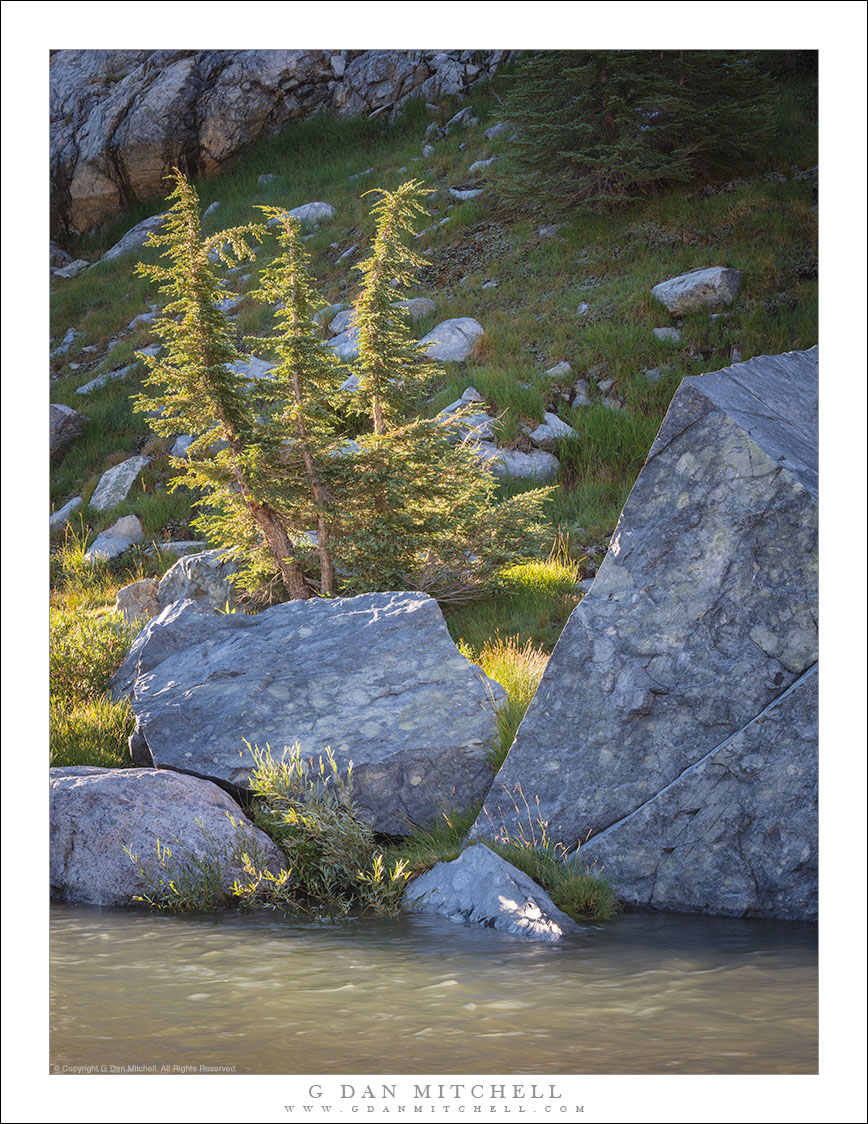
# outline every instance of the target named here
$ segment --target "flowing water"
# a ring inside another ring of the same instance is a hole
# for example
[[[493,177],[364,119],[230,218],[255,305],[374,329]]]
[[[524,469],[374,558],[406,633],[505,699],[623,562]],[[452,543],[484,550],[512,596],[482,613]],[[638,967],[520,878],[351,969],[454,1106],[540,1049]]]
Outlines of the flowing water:
[[[817,1069],[817,963],[815,926],[792,923],[653,914],[626,914],[567,943],[551,946],[418,914],[392,922],[366,920],[336,925],[247,915],[187,918],[54,905],[51,915],[51,1062],[62,1071],[97,1067],[223,1066],[249,1074],[633,1074],[815,1073]]]

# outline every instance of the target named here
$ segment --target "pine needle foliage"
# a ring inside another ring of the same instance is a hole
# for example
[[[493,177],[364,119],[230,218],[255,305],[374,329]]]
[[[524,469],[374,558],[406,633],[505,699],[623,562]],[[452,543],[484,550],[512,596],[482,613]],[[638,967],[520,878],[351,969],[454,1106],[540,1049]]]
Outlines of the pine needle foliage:
[[[517,65],[508,109],[519,131],[502,185],[505,193],[531,195],[542,203],[557,203],[586,210],[604,210],[646,194],[662,186],[739,170],[762,152],[772,126],[770,82],[749,54],[723,51],[547,51],[526,58]]]
[[[431,191],[422,187],[420,181],[410,180],[391,192],[375,189],[380,195],[371,212],[376,224],[376,232],[370,256],[354,268],[362,273],[361,292],[355,308],[355,322],[358,333],[359,405],[370,412],[374,434],[382,435],[389,428],[406,420],[409,408],[416,404],[426,383],[437,376],[437,368],[425,359],[410,332],[408,313],[398,303],[419,269],[427,265],[426,261],[405,244],[405,238],[415,231],[417,220],[428,215],[421,202]]]
[[[154,429],[161,436],[187,431],[196,437],[175,483],[224,497],[226,518],[242,516],[248,540],[255,525],[262,548],[268,551],[290,598],[305,598],[311,594],[281,519],[257,486],[257,471],[260,461],[256,420],[245,379],[231,369],[231,364],[242,358],[232,339],[229,325],[218,304],[223,297],[214,259],[230,266],[254,256],[249,241],[262,241],[263,228],[253,223],[208,236],[201,234],[199,197],[179,169],[174,170],[173,202],[161,232],[150,234],[149,244],[166,246],[167,266],[140,264],[137,272],[160,284],[161,291],[170,298],[154,328],[168,352],[164,359],[141,355],[150,369],[144,384],[154,391],[137,399],[136,409],[151,414]]]

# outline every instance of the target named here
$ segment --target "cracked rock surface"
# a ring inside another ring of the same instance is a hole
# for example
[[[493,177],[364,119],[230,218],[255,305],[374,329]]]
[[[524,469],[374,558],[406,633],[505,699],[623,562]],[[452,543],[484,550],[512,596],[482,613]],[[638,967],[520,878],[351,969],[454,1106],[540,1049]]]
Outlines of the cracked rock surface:
[[[547,823],[551,838],[573,847],[608,830],[605,855],[616,853],[619,823],[659,797],[690,768],[724,745],[736,753],[734,738],[762,714],[817,663],[817,349],[755,359],[720,372],[683,379],[624,510],[592,588],[570,618],[471,835],[529,830],[513,803],[524,809],[519,792]],[[790,917],[806,915],[803,870],[793,871],[791,885],[761,848],[749,858],[757,875],[753,898],[728,893],[726,852],[717,846],[707,818],[700,817],[703,833],[693,848],[707,847],[711,855],[683,854],[679,892],[669,897],[658,887],[652,904],[666,908]],[[750,841],[749,820],[762,815],[765,830],[791,833],[794,803],[780,785],[765,785],[763,769],[740,783],[732,798],[742,818],[728,805],[728,827]],[[780,755],[793,757],[792,784],[801,790],[816,784],[816,761],[806,749],[811,736],[782,729],[777,743]],[[629,888],[641,868],[653,872],[662,843],[650,830],[641,843],[631,844],[634,865],[621,872]],[[691,799],[699,814],[712,800],[712,764],[706,765],[701,795]],[[695,868],[695,897],[690,897],[691,865]],[[802,843],[817,846],[808,821],[808,834]],[[716,870],[716,888],[707,871]]]
[[[254,762],[249,746],[270,747],[275,755],[299,742],[303,758],[318,758],[329,746],[343,770],[353,761],[353,795],[358,813],[378,831],[404,833],[409,819],[421,824],[436,817],[440,802],[464,808],[481,799],[492,781],[487,752],[496,738],[495,709],[506,693],[456,650],[435,600],[418,593],[376,593],[356,597],[288,602],[254,616],[222,615],[198,603],[183,600],[170,605],[140,633],[113,681],[114,695],[130,694],[137,725],[130,744],[136,764],[173,768],[245,788]]]

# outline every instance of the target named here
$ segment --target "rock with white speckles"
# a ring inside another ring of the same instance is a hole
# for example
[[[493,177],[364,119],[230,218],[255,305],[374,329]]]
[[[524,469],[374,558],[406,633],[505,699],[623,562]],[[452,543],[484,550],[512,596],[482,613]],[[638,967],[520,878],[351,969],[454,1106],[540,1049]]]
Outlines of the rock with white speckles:
[[[125,500],[133,484],[140,473],[150,462],[150,457],[134,456],[106,471],[102,476],[90,499],[90,506],[97,511],[104,511],[116,506]]]
[[[593,585],[569,620],[472,834],[517,833],[516,813],[509,795],[519,786],[555,840],[600,856],[629,900],[659,908],[742,915],[809,918],[816,889],[816,745],[809,715],[809,679],[817,659],[817,350],[751,359],[735,367],[682,381],[632,492]],[[714,826],[716,808],[726,829]]]
[[[403,908],[409,912],[436,912],[455,922],[475,924],[536,940],[555,942],[580,931],[580,926],[555,906],[547,892],[528,876],[481,843],[467,848],[455,861],[439,863],[412,881],[404,892]]]
[[[135,896],[149,893],[152,889],[125,848],[155,877],[162,873],[156,860],[156,845],[170,845],[176,861],[191,857],[216,863],[228,902],[234,880],[243,878],[241,852],[247,852],[260,866],[278,874],[283,864],[279,848],[260,830],[251,824],[233,798],[213,783],[176,772],[147,769],[109,769],[87,766],[50,768],[50,896],[55,900],[106,906],[133,905]]]
[[[378,831],[404,833],[409,822],[432,821],[442,803],[465,808],[482,799],[492,780],[487,755],[496,737],[495,711],[506,693],[457,651],[435,600],[420,593],[376,593],[356,597],[288,602],[253,616],[219,614],[190,600],[172,603],[139,634],[112,685],[114,695],[129,694],[137,724],[131,743],[134,762],[182,770],[245,788],[254,762],[246,742],[279,753],[299,741],[303,757],[318,757],[330,746],[343,770],[353,761],[353,791],[359,814]]]

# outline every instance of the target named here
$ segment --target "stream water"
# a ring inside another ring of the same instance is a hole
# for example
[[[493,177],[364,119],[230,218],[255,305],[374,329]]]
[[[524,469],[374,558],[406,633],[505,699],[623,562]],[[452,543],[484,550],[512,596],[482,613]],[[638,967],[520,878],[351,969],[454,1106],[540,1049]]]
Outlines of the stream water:
[[[555,947],[418,914],[391,922],[366,920],[335,925],[250,915],[187,918],[67,906],[51,907],[51,1063],[64,1073],[90,1067],[148,1072],[159,1066],[227,1066],[242,1074],[436,1073],[495,1074],[736,1074],[812,1073],[817,1071],[817,956],[815,927],[803,924],[655,914],[626,914]]]

